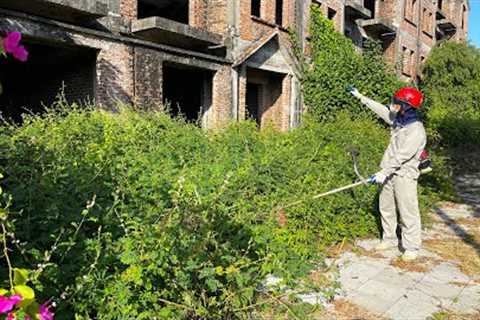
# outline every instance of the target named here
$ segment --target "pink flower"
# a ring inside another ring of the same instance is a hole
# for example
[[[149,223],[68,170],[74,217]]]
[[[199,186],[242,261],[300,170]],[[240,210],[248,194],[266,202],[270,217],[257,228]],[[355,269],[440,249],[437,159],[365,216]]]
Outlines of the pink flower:
[[[13,54],[18,46],[19,46],[21,39],[21,33],[19,32],[9,32],[3,41],[3,46],[6,53],[10,53]]]
[[[22,300],[22,297],[19,295],[14,295],[9,297],[1,296],[0,297],[0,314],[6,313],[12,310],[15,305]]]
[[[28,53],[24,46],[22,45],[21,45],[16,48],[17,49],[13,52],[13,56],[18,60],[22,62],[26,62],[28,58]]]
[[[39,310],[40,320],[54,320],[54,313],[49,310],[50,306],[48,302],[47,302],[43,304],[41,304]]]
[[[27,61],[28,57],[28,53],[24,46],[20,45],[21,37],[22,37],[20,32],[9,32],[5,38],[3,40],[3,47],[6,53],[10,53],[11,54],[18,60],[23,62]]]

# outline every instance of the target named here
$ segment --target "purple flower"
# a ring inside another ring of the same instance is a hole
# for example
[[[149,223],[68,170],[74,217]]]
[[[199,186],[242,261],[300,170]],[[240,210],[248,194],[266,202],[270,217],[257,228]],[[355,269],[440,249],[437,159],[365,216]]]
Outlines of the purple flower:
[[[20,44],[21,39],[22,37],[20,32],[10,32],[6,34],[8,35],[3,39],[3,47],[5,52],[8,53],[12,54],[16,59],[23,62],[27,61],[28,57],[28,53],[24,46]]]
[[[22,300],[22,297],[19,295],[14,295],[9,297],[1,296],[0,297],[0,314],[6,313],[12,310],[15,305]]]
[[[40,304],[39,312],[40,320],[54,320],[54,313],[49,310],[50,306],[48,302],[45,303],[41,305]]]

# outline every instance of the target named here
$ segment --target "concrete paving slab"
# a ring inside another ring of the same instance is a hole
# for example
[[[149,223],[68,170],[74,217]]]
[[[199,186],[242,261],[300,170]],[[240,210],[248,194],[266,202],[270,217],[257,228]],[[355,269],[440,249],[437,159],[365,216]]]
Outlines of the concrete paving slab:
[[[426,275],[425,280],[431,282],[439,282],[443,283],[456,282],[462,282],[467,283],[471,281],[470,277],[461,272],[456,264],[449,262],[443,262],[438,265],[432,268],[432,270]]]
[[[374,277],[374,280],[377,281],[384,283],[383,284],[398,288],[404,288],[406,289],[410,287],[415,285],[418,281],[424,277],[424,275],[420,273],[400,272],[395,267],[388,266],[381,272]]]
[[[480,285],[470,285],[463,289],[459,296],[455,299],[449,307],[450,310],[460,313],[467,313],[467,314],[471,313],[480,312]]]
[[[361,263],[357,258],[356,263],[349,264],[347,267],[340,269],[339,276],[339,280],[347,295],[356,290],[366,282],[374,277],[385,269],[385,265],[366,263]]]
[[[383,301],[387,302],[387,304],[392,305],[406,292],[408,287],[412,283],[406,283],[402,285],[396,284],[387,283],[375,279],[368,281],[359,288],[358,289],[355,295],[360,295],[381,297]]]
[[[373,313],[379,314],[383,314],[393,306],[396,302],[398,300],[393,297],[388,297],[382,296],[378,294],[371,294],[361,293],[348,297],[347,299],[357,305]]]
[[[449,299],[453,300],[459,296],[463,289],[463,288],[453,284],[436,282],[431,282],[427,280],[424,280],[417,284],[415,289],[433,297],[440,298]]]
[[[437,301],[433,298],[423,293],[416,290],[409,290],[388,310],[383,314],[386,317],[395,320],[423,320],[428,318],[432,314],[442,309],[437,305]]]

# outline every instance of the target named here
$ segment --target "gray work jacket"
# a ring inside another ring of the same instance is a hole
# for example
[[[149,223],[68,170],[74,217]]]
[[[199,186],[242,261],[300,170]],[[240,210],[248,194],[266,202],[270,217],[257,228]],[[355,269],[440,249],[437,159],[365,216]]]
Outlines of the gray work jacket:
[[[391,128],[391,135],[390,142],[385,152],[380,165],[382,171],[387,177],[393,174],[406,177],[413,179],[417,179],[421,173],[418,168],[420,161],[420,156],[426,145],[426,133],[422,122],[416,121],[405,126],[397,125],[393,125],[396,115],[389,110],[386,106],[362,95],[359,96],[360,101],[377,114],[381,118],[389,124]]]

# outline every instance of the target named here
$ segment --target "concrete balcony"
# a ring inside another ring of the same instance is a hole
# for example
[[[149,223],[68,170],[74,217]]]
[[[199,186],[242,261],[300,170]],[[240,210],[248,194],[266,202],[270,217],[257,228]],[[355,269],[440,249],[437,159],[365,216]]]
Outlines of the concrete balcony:
[[[158,17],[149,17],[132,22],[131,30],[139,38],[150,41],[182,48],[203,51],[216,50],[219,48],[223,47],[223,40],[221,35],[213,33],[197,28],[192,27],[188,25],[164,18]]]
[[[360,4],[352,0],[346,0],[345,5],[345,15],[351,18],[352,19],[368,19],[372,17],[372,15],[371,11]]]
[[[440,19],[442,20],[438,20],[437,23],[438,28],[445,32],[446,31],[456,31],[457,27],[456,26],[453,22],[448,19]]]
[[[0,8],[18,11],[30,14],[61,21],[77,23],[90,21],[108,15],[108,6],[105,0],[20,0],[0,0]]]
[[[437,20],[436,33],[436,39],[439,40],[447,38],[449,38],[455,34],[457,30],[457,26],[451,21],[448,19],[444,18],[444,19]]]
[[[367,34],[372,35],[377,38],[392,37],[396,36],[397,28],[389,22],[382,18],[376,18],[374,19],[365,20],[360,22],[360,26],[364,29]]]

